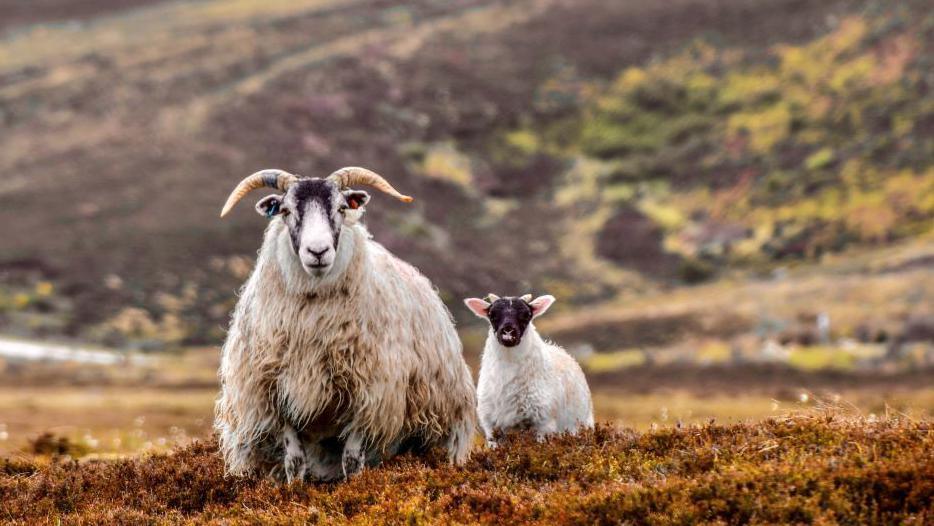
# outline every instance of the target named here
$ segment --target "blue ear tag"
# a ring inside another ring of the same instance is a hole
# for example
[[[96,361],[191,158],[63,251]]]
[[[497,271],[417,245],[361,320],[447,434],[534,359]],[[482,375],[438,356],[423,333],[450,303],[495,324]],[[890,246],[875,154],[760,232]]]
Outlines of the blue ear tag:
[[[267,209],[266,214],[267,219],[271,219],[272,217],[278,213],[280,205],[277,201],[276,203],[274,203]]]

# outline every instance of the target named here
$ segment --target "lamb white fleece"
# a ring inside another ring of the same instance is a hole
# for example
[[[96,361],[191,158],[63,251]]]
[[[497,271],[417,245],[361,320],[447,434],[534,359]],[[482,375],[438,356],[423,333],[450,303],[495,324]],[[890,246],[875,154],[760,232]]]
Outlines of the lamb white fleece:
[[[416,439],[426,444],[443,444],[454,462],[461,463],[467,458],[476,424],[474,384],[449,312],[426,277],[372,240],[363,225],[343,225],[333,269],[323,278],[313,278],[304,272],[291,248],[288,229],[278,217],[268,226],[254,271],[242,288],[223,350],[220,374],[223,389],[216,405],[216,428],[228,471],[235,474],[252,472],[281,476],[283,460],[300,462],[302,447],[309,453],[308,468],[316,478],[330,478],[340,470],[340,458],[322,448],[318,439],[339,439],[364,448],[369,456],[391,454],[403,440]]]
[[[492,331],[489,333],[484,350],[478,384],[478,415],[482,429],[489,443],[493,443],[496,432],[517,429],[533,429],[540,439],[549,433],[575,432],[582,427],[592,428],[594,424],[591,396],[586,379],[579,365],[564,349],[542,339],[531,322],[519,345],[510,348],[500,345]]]

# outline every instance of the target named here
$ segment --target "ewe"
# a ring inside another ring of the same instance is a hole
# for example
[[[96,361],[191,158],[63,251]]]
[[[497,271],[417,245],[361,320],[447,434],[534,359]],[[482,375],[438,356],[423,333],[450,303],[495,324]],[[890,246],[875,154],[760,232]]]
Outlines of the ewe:
[[[450,315],[427,278],[374,241],[359,220],[370,195],[347,187],[367,184],[406,202],[411,201],[378,175],[366,169],[351,167],[336,171],[327,178],[303,178],[278,170],[264,170],[245,178],[231,194],[221,213],[222,217],[249,192],[266,186],[284,193],[263,198],[256,205],[257,212],[270,219],[254,270],[242,289],[222,351],[221,394],[216,405],[216,428],[228,472],[239,474],[252,472],[287,480],[332,480],[358,473],[363,467],[404,450],[423,450],[434,445],[444,445],[452,462],[461,463],[468,457],[475,425],[475,389]]]
[[[560,347],[542,339],[532,323],[533,319],[546,312],[556,299],[548,294],[531,301],[531,296],[500,298],[490,293],[487,299],[469,298],[464,300],[469,310],[490,322],[490,330],[483,353],[478,386],[478,414],[481,426],[489,444],[494,446],[496,434],[516,429],[532,429],[540,439],[549,434],[568,431],[574,433],[581,427],[594,427],[591,396],[585,377],[578,363]]]

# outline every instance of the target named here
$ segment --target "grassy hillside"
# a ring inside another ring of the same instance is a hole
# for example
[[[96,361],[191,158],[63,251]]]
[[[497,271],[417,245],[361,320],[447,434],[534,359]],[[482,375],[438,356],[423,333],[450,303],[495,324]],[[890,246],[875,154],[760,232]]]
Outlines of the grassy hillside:
[[[931,133],[934,113],[930,71],[934,61],[934,16],[918,2],[872,7],[859,16],[842,17],[828,34],[800,45],[782,44],[763,50],[725,46],[712,39],[698,39],[664,60],[626,69],[606,88],[559,77],[544,86],[540,95],[543,105],[569,102],[582,107],[570,116],[533,123],[500,136],[490,151],[495,154],[508,145],[510,162],[546,155],[573,164],[556,196],[559,203],[587,211],[577,217],[568,235],[577,235],[591,225],[595,235],[588,253],[655,276],[672,276],[688,282],[704,280],[720,268],[795,259],[813,259],[857,245],[877,245],[929,233],[934,222],[934,137]]]
[[[274,485],[263,481],[225,477],[214,444],[202,442],[166,455],[111,462],[0,460],[0,517],[9,524],[61,523],[76,524],[205,523],[228,524],[280,523],[379,524],[477,523],[484,524],[610,524],[777,523],[924,524],[934,517],[934,445],[929,424],[893,419],[866,421],[829,413],[773,419],[762,424],[671,428],[642,434],[603,427],[577,438],[558,438],[539,445],[525,437],[515,437],[500,449],[478,451],[463,469],[452,468],[438,458],[423,461],[403,456],[341,485]]]
[[[373,166],[419,199],[410,207],[376,197],[367,214],[376,238],[429,274],[450,303],[471,292],[547,289],[579,305],[669,283],[701,280],[730,265],[768,264],[770,260],[920,235],[930,211],[926,190],[905,194],[905,186],[930,183],[926,62],[930,56],[930,23],[922,6],[904,2],[899,12],[861,2],[681,0],[666,3],[460,0],[411,2],[402,7],[379,1],[238,2],[158,2],[134,10],[129,3],[100,1],[65,25],[50,14],[9,25],[0,43],[0,193],[0,328],[21,334],[66,335],[117,345],[150,347],[217,341],[260,239],[263,222],[245,206],[226,221],[217,220],[217,205],[240,177],[260,167],[278,166],[312,176],[349,163]],[[842,80],[799,78],[795,53],[840,73]],[[806,110],[811,83],[835,97],[824,115]],[[775,128],[747,130],[752,115],[778,118]],[[858,218],[877,215],[886,209],[885,236]],[[866,112],[880,106],[898,122],[880,124]],[[853,139],[840,115],[855,119]],[[697,203],[715,203],[701,215]]]

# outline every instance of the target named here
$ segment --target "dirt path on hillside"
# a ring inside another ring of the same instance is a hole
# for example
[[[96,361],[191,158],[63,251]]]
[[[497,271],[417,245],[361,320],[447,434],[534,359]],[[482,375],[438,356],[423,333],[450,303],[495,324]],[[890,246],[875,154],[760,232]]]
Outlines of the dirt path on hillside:
[[[4,29],[12,29],[16,30],[36,24],[56,23],[60,24],[89,20],[99,16],[116,16],[120,13],[137,8],[165,3],[170,0],[99,0],[95,1],[81,0],[32,0],[28,1],[16,1],[0,3],[0,36]]]

